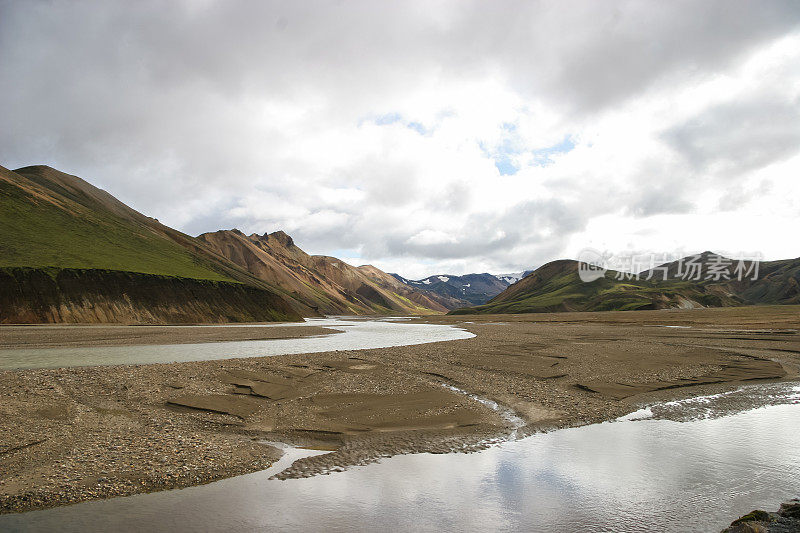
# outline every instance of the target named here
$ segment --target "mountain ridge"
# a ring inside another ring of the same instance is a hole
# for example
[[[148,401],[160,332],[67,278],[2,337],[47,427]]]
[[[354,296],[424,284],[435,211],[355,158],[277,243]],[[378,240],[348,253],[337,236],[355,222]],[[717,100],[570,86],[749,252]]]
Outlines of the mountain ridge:
[[[66,321],[115,322],[146,321],[195,322],[301,320],[297,306],[273,287],[219,256],[199,241],[128,207],[110,194],[80,178],[42,164],[12,171],[0,166],[0,266],[3,274],[4,303],[0,311],[0,323]],[[139,290],[139,285],[153,287],[153,295]],[[96,283],[106,287],[106,294],[93,290]],[[210,302],[218,302],[226,311],[215,310]],[[97,308],[97,313],[86,312],[86,305]]]
[[[578,261],[567,259],[556,260],[545,264],[483,305],[453,310],[451,314],[480,314],[654,309],[734,306],[766,304],[800,304],[800,258],[759,263],[760,275],[757,279],[725,279],[709,274],[711,265],[730,262],[732,266],[735,262],[712,252],[705,252],[662,265],[654,269],[635,274],[607,270],[602,277],[586,283],[580,278]],[[698,279],[686,279],[680,275],[681,265],[688,264],[688,258],[695,258],[700,267]],[[654,271],[662,272],[661,280]]]
[[[428,276],[419,280],[411,280],[393,272],[394,278],[410,287],[421,288],[455,300],[459,300],[469,305],[479,305],[485,303],[493,297],[499,294],[509,286],[508,282],[495,275],[487,273],[479,273],[460,275],[461,276],[445,274]]]
[[[17,311],[0,316],[4,322],[29,318],[73,321],[83,317],[90,321],[149,319],[180,320],[176,302],[158,302],[159,312],[128,307],[119,302],[100,302],[103,296],[83,287],[105,311],[94,314],[82,309],[75,281],[82,276],[86,283],[99,277],[111,287],[121,287],[133,279],[159,287],[164,294],[183,295],[195,294],[225,302],[224,291],[237,293],[241,298],[253,300],[254,296],[233,286],[242,284],[274,295],[269,298],[262,294],[263,313],[235,313],[230,303],[222,315],[195,301],[185,320],[198,320],[205,312],[209,321],[254,319],[273,320],[276,316],[294,320],[323,313],[344,314],[426,314],[446,312],[464,303],[405,286],[373,266],[355,267],[333,257],[307,255],[285,231],[247,235],[238,230],[224,230],[191,237],[133,209],[88,181],[45,165],[33,165],[12,171],[0,166],[0,199],[2,203],[0,246],[0,268],[4,269],[3,285],[11,290],[16,282],[34,285],[14,292],[27,295],[28,301],[7,302],[6,308]],[[48,297],[41,301],[34,298],[33,286],[38,286]],[[29,312],[25,305],[51,306],[48,311]],[[60,313],[57,295],[73,309]],[[120,298],[125,298],[126,291],[108,288]],[[29,275],[28,268],[38,269],[42,275]],[[164,276],[175,280],[167,289]],[[269,306],[280,308],[282,313],[273,313]],[[155,304],[142,297],[141,305]],[[123,272],[145,276],[116,275]],[[49,278],[56,286],[46,285]]]
[[[452,302],[435,294],[406,286],[391,276],[371,265],[354,266],[334,257],[319,255],[309,255],[297,246],[289,235],[282,231],[270,233],[246,235],[237,229],[204,233],[197,237],[218,253],[262,279],[269,279],[310,308],[325,314],[378,314],[401,313],[420,314],[443,313],[457,306],[461,302]]]
[[[759,279],[722,279],[703,273],[735,261],[709,251],[656,267],[637,276],[611,271],[589,284],[579,280],[577,260],[555,260],[532,271],[504,274],[433,275],[417,281],[384,272],[371,265],[353,266],[335,257],[306,254],[285,231],[246,235],[238,229],[210,232],[191,237],[133,209],[105,191],[78,177],[41,164],[10,170],[0,166],[0,271],[5,290],[19,299],[5,301],[5,309],[16,309],[15,314],[0,314],[0,321],[8,322],[28,316],[36,320],[164,320],[181,321],[178,301],[155,301],[136,289],[121,289],[133,279],[160,287],[164,295],[197,295],[184,319],[215,321],[296,319],[323,314],[404,314],[575,311],[580,310],[615,310],[800,303],[800,259],[761,262]],[[132,291],[140,295],[138,303],[123,304],[94,292],[100,310],[95,313],[82,309],[77,286],[92,282],[107,286],[119,301]],[[38,302],[39,311],[25,310],[24,293],[30,300],[37,285],[48,297]],[[259,313],[252,304],[242,304],[247,312],[236,313],[234,293],[250,302],[261,301],[265,308]],[[700,265],[700,278],[688,281],[681,273],[691,260]],[[202,301],[218,301],[228,311],[217,313]],[[55,312],[58,305],[66,305],[68,310]],[[241,289],[242,284],[264,294]]]

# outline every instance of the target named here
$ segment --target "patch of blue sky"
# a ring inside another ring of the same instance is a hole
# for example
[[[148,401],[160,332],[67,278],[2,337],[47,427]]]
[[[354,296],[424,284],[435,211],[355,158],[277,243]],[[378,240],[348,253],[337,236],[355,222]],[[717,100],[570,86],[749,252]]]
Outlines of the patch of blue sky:
[[[533,164],[539,166],[547,166],[553,163],[552,156],[569,152],[575,147],[575,142],[571,135],[566,135],[562,140],[555,144],[544,148],[536,149],[527,149],[522,146],[521,141],[516,131],[516,125],[511,123],[502,124],[502,129],[509,134],[499,145],[492,149],[488,149],[482,142],[479,148],[492,160],[501,175],[507,176],[516,174],[521,169],[520,160],[528,159],[528,154]]]
[[[355,266],[362,264],[357,262],[362,260],[361,253],[356,249],[335,249],[326,254],[329,256],[339,258],[346,262],[351,263],[359,263]]]
[[[410,129],[422,135],[428,135],[431,131],[421,123],[416,121],[408,121],[399,113],[394,112],[392,113],[388,113],[367,119],[365,120],[371,122],[378,126],[382,126],[396,124],[401,124]],[[364,124],[365,118],[359,121],[359,125]]]
[[[507,132],[512,133],[516,133],[517,129],[517,125],[514,123],[504,122],[501,126],[502,129]]]
[[[411,129],[417,132],[421,135],[425,135],[429,132],[428,131],[421,123],[412,121],[407,123],[406,126]]]
[[[525,150],[522,150],[515,132],[516,126],[512,124],[503,124],[502,128],[513,135],[504,138],[500,145],[491,150],[487,149],[484,143],[480,143],[480,148],[488,157],[492,159],[496,167],[501,175],[506,176],[515,174],[519,171],[520,167],[517,162],[518,156]]]
[[[389,113],[376,117],[373,122],[377,125],[387,125],[392,124],[398,122],[402,120],[402,116],[397,113]]]
[[[332,256],[337,257],[360,257],[360,252],[356,249],[335,249],[330,252]]]
[[[553,163],[551,156],[558,154],[567,153],[575,148],[575,143],[571,135],[566,135],[560,142],[548,147],[531,151],[532,156],[535,163],[540,166],[547,166]]]
[[[507,176],[516,174],[519,170],[519,166],[514,163],[509,157],[505,156],[499,158],[497,157],[494,158],[494,163],[499,172],[503,176]]]

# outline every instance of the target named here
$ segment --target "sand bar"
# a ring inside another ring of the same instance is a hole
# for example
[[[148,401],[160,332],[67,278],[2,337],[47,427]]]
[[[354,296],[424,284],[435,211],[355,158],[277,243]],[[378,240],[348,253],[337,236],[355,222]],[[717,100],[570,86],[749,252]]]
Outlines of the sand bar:
[[[13,512],[112,496],[193,485],[268,467],[280,453],[262,441],[278,441],[325,447],[335,452],[298,461],[280,476],[298,477],[369,462],[390,454],[480,449],[488,439],[610,419],[629,413],[644,404],[734,389],[741,384],[798,379],[800,356],[800,310],[797,306],[700,310],[503,316],[435,317],[414,320],[459,325],[478,335],[470,339],[392,348],[183,363],[7,371],[0,373],[0,512]],[[509,417],[474,397],[495,401],[521,418],[525,427],[516,427]]]

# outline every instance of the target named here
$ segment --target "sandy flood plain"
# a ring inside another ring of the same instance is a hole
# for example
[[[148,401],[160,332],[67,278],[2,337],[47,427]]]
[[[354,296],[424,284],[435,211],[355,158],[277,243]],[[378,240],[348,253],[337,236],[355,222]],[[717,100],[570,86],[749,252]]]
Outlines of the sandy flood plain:
[[[34,325],[0,326],[0,349],[42,348],[61,347],[120,346],[204,343],[261,340],[284,339],[338,333],[338,331],[323,327],[287,324],[282,326],[270,323],[266,327],[234,326],[219,327],[191,326],[160,326],[88,325]]]
[[[10,371],[0,371],[0,513],[16,512],[86,500],[193,485],[267,468],[281,453],[265,441],[280,441],[335,450],[327,454],[299,460],[279,477],[305,476],[369,462],[398,453],[467,451],[479,449],[504,436],[601,421],[624,415],[645,404],[732,389],[744,383],[798,380],[800,357],[800,308],[787,306],[663,311],[435,317],[414,320],[460,326],[476,334],[475,338],[405,347],[182,363]],[[493,409],[475,397],[492,400],[513,412]]]

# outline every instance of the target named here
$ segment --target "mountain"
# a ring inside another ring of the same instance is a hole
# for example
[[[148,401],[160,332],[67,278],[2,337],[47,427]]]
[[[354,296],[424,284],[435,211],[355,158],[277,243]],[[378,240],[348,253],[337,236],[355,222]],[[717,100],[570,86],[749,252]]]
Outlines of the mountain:
[[[738,279],[731,269],[729,278],[713,276],[713,265],[728,264],[734,269],[737,262],[709,252],[704,253],[690,258],[699,266],[698,274],[683,278],[689,258],[662,265],[652,271],[641,272],[638,279],[620,272],[609,271],[603,276],[590,282],[583,282],[579,275],[579,262],[571,260],[559,260],[547,263],[501,293],[484,305],[454,310],[452,314],[626,310],[734,306],[757,304],[800,304],[800,259],[761,262],[757,279]]]
[[[12,171],[0,166],[0,323],[61,322],[205,322],[299,320],[298,306],[273,287],[215,253],[202,242],[166,226],[130,208],[109,194],[79,178],[45,166],[31,166]]]
[[[210,233],[196,238],[186,235],[134,210],[80,178],[42,165],[11,170],[0,167],[0,284],[0,322],[201,322],[294,320],[323,313],[346,314],[431,314],[462,306],[464,302],[406,286],[372,266],[354,267],[332,257],[310,256],[295,245],[291,237],[282,232],[247,236],[235,230]]]
[[[692,277],[699,277],[703,285],[716,287],[735,295],[747,304],[800,304],[800,258],[783,260],[754,262],[728,258],[709,251],[701,253],[661,265],[652,271],[653,277],[673,281],[682,280],[682,274],[688,274]],[[712,272],[720,267],[726,272],[726,276],[719,278]],[[639,276],[646,277],[652,273],[646,270]],[[737,273],[737,268],[741,269],[741,273]]]
[[[296,246],[292,238],[282,231],[272,233],[246,235],[237,229],[201,234],[198,238],[216,252],[259,278],[275,284],[295,299],[318,312],[326,314],[386,314],[390,313],[417,314],[428,314],[447,311],[464,303],[451,301],[434,293],[409,287],[399,282],[393,277],[370,265],[355,267],[333,257],[308,254]]]
[[[494,276],[498,279],[505,282],[506,284],[511,285],[519,281],[534,271],[530,270],[514,273],[499,274]]]
[[[748,302],[764,304],[800,304],[800,258],[781,260],[766,262],[762,262],[759,277],[756,281],[750,282],[738,289],[742,297]]]
[[[509,286],[509,282],[491,274],[484,273],[480,274],[469,274],[460,276],[448,275],[435,275],[419,280],[411,280],[396,274],[392,274],[397,280],[411,287],[418,288],[423,288],[428,291],[456,300],[460,300],[463,305],[479,305],[485,303],[495,296],[499,294]]]
[[[395,292],[419,305],[436,309],[443,309],[447,311],[460,307],[464,305],[464,300],[417,287],[413,287],[398,280],[396,276],[382,271],[371,265],[357,267],[368,277],[374,282],[384,288]]]

